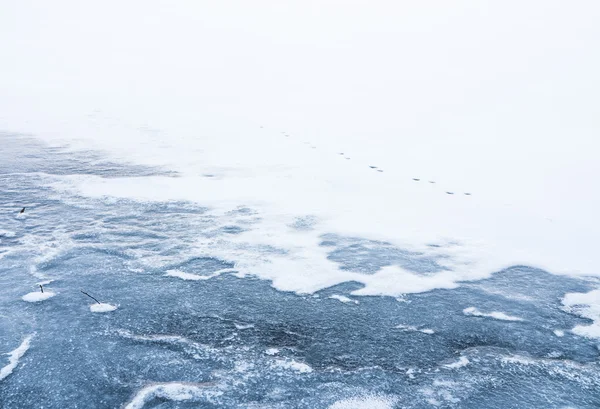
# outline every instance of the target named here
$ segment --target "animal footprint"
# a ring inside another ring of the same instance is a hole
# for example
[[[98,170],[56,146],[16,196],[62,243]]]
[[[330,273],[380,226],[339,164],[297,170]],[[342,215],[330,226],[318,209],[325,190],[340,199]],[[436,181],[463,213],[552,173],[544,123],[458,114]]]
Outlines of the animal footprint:
[[[413,178],[413,181],[420,181],[420,179],[418,178]]]
[[[446,194],[450,195],[454,195],[454,192],[451,192],[447,191]]]

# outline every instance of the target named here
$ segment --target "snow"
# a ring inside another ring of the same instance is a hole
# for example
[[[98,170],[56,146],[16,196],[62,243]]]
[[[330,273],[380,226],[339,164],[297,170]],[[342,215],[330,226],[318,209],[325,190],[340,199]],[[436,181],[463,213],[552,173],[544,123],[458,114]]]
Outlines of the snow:
[[[430,335],[435,333],[435,331],[431,329],[425,328],[420,328],[413,326],[400,324],[395,327],[395,328],[405,330],[403,331],[408,331],[419,332]]]
[[[0,369],[0,380],[3,380],[11,374],[18,364],[21,357],[26,353],[30,346],[31,339],[33,338],[33,334],[27,336],[18,347],[14,350],[5,354],[9,356],[9,363],[5,366]]]
[[[165,383],[148,386],[140,390],[134,397],[125,407],[125,409],[141,409],[148,403],[155,399],[159,399],[178,402],[191,401],[189,402],[210,401],[211,396],[218,396],[221,392],[208,392],[206,387],[200,384],[172,382],[173,383]]]
[[[555,330],[552,332],[556,335],[555,336],[559,337],[563,337],[565,334],[563,330]]]
[[[466,315],[481,317],[489,317],[497,320],[510,321],[523,321],[523,319],[519,317],[509,315],[502,312],[498,312],[494,311],[489,313],[484,313],[480,311],[474,307],[468,307],[463,310],[463,313]]]
[[[184,280],[190,280],[195,281],[202,280],[206,280],[210,278],[210,276],[203,276],[195,274],[183,272],[184,271],[174,270],[168,270],[165,275],[166,276],[172,277],[176,277],[180,278]]]
[[[178,270],[174,269],[172,270],[167,270],[165,276],[173,277],[177,277],[185,280],[196,281],[203,280],[207,280],[226,272],[231,272],[236,270],[230,269],[225,269],[219,270],[211,274],[207,275],[199,275]]]
[[[335,294],[328,297],[331,299],[335,299],[344,303],[351,303],[358,304],[359,302],[342,295]]]
[[[589,319],[593,321],[591,325],[576,325],[571,331],[578,335],[590,338],[600,338],[600,288],[586,293],[570,293],[566,294],[562,301],[564,308],[567,312],[573,313]]]
[[[16,233],[12,231],[9,231],[0,229],[0,238],[4,237],[9,238],[15,237]]]
[[[22,300],[28,302],[34,302],[32,303],[44,301],[56,295],[57,294],[49,290],[44,290],[44,292],[39,291],[35,292],[31,292],[27,294],[22,297]]]
[[[328,407],[328,409],[392,409],[396,401],[395,399],[389,397],[371,394],[370,395],[355,397],[338,401]]]
[[[49,185],[58,191],[99,198],[112,197],[151,201],[188,200],[223,212],[244,204],[260,213],[260,224],[225,243],[198,240],[198,247],[236,259],[239,274],[270,280],[277,289],[308,294],[349,280],[365,285],[351,295],[391,295],[457,287],[461,281],[480,279],[511,265],[530,265],[558,274],[599,275],[593,255],[600,236],[600,219],[596,215],[600,192],[592,187],[599,172],[597,106],[600,65],[595,39],[600,37],[600,6],[588,2],[548,7],[540,0],[517,5],[498,1],[483,8],[470,2],[400,3],[378,7],[362,1],[340,7],[337,1],[320,1],[318,13],[301,1],[252,4],[238,0],[232,5],[185,3],[171,11],[139,0],[123,5],[108,1],[84,8],[63,3],[19,2],[0,16],[0,35],[5,63],[0,81],[0,129],[34,135],[44,141],[76,150],[98,149],[115,160],[159,166],[178,172],[177,177],[106,178],[87,175],[58,176]],[[405,249],[441,258],[447,270],[426,277],[391,265],[371,276],[340,270],[318,243],[325,232],[383,240]],[[313,216],[316,224],[302,231],[289,227],[298,216]],[[267,246],[283,247],[285,254],[264,255],[255,250]],[[180,279],[197,280],[191,273],[177,274]]]
[[[265,354],[266,354],[271,356],[276,355],[281,351],[277,348],[269,348],[265,350]]]
[[[95,303],[90,305],[90,311],[93,312],[99,313],[110,312],[116,310],[118,307],[114,305],[106,303]]]
[[[287,369],[295,371],[299,373],[309,373],[314,370],[308,365],[294,360],[287,360],[279,359],[274,362],[276,366],[283,369]]]
[[[469,364],[470,363],[469,359],[463,356],[461,356],[458,361],[448,364],[444,365],[445,368],[452,369],[457,369],[465,366]]]
[[[236,329],[241,330],[250,329],[256,327],[254,326],[256,325],[252,324],[234,323]]]

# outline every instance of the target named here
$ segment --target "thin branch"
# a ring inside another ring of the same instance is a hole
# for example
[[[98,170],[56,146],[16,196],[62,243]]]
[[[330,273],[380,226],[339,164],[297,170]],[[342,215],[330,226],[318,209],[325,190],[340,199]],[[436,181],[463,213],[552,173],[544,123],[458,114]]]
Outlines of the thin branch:
[[[85,292],[82,290],[80,290],[82,293],[96,301],[99,304],[101,304],[96,298],[90,295],[86,292]]]
[[[43,287],[40,283],[39,286],[41,290],[41,293],[44,293]]]

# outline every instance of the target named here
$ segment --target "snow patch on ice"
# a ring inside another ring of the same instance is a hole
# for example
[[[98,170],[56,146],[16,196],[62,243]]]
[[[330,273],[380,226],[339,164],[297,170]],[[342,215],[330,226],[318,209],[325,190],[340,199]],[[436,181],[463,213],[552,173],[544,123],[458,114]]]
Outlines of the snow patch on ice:
[[[301,373],[309,373],[314,370],[308,365],[294,360],[285,360],[279,359],[275,361],[275,365],[279,368],[288,369]]]
[[[489,313],[485,313],[480,311],[474,307],[468,307],[463,310],[463,313],[468,316],[487,317],[499,320],[508,321],[523,321],[523,319],[519,317],[513,316],[508,315],[502,312],[498,312],[494,311]]]
[[[396,399],[391,397],[371,394],[369,395],[354,397],[338,401],[328,407],[328,409],[393,409]]]
[[[28,302],[40,302],[48,299],[55,296],[57,294],[49,290],[46,290],[42,293],[41,291],[35,292],[31,292],[27,294],[22,297],[22,300]]]
[[[171,270],[167,270],[165,276],[174,277],[181,278],[179,279],[194,281],[207,280],[226,272],[232,272],[236,270],[231,269],[225,269],[216,271],[209,275],[201,275],[190,273],[185,272],[180,270],[173,269]]]
[[[277,348],[268,348],[264,353],[271,356],[276,355],[281,351]]]
[[[425,328],[420,328],[413,326],[406,325],[400,324],[395,327],[395,328],[404,330],[405,331],[410,331],[419,332],[430,335],[435,333],[435,331],[431,329]]]
[[[211,402],[213,398],[222,395],[222,392],[207,390],[206,386],[199,384],[173,382],[171,383],[154,384],[141,389],[125,407],[125,409],[142,409],[148,403],[155,399],[159,399],[180,402],[197,402],[202,401]]]
[[[445,368],[452,369],[457,369],[465,366],[469,364],[470,363],[469,359],[463,356],[461,356],[458,361],[448,364],[444,365]]]
[[[90,305],[90,310],[91,312],[100,313],[110,312],[116,310],[118,307],[114,305],[106,303],[96,303]]]
[[[254,324],[250,324],[234,323],[235,327],[239,330],[243,330],[253,328],[256,326]]]
[[[358,304],[360,303],[356,300],[354,300],[342,295],[334,294],[327,298],[334,299],[335,299],[344,303],[351,303]]]
[[[33,338],[33,334],[28,335],[16,349],[5,354],[9,356],[9,362],[7,365],[0,369],[0,380],[2,380],[9,376],[17,366],[20,359],[27,351],[29,349],[31,340]]]
[[[566,294],[562,301],[565,311],[587,318],[593,321],[593,323],[589,325],[577,325],[570,331],[575,334],[590,338],[600,338],[600,288],[586,293],[570,293]]]
[[[559,337],[563,337],[565,334],[563,330],[555,330],[553,331],[555,335],[555,336]]]

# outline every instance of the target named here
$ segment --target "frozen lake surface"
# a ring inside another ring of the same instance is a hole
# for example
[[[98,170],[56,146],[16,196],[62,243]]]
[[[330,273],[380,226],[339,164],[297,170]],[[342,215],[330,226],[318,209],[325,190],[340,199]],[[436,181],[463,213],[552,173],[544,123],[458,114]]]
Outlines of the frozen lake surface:
[[[600,408],[600,372],[598,339],[581,336],[581,329],[594,324],[585,305],[562,303],[567,293],[587,293],[598,288],[598,279],[563,277],[525,266],[514,266],[482,280],[463,282],[458,287],[392,297],[355,295],[364,284],[349,282],[307,293],[277,291],[269,281],[238,273],[237,251],[247,250],[238,238],[252,232],[261,218],[260,210],[241,203],[217,214],[209,207],[186,201],[154,202],[106,197],[92,198],[52,188],[68,175],[94,175],[106,179],[156,176],[179,177],[173,170],[114,163],[93,152],[67,152],[19,135],[0,134],[0,389],[0,408],[328,408],[332,409],[449,408]],[[319,238],[325,256],[342,270],[369,276],[389,266],[397,266],[424,278],[448,268],[438,258],[366,237],[348,237],[328,232]],[[254,246],[255,257],[287,257],[285,246]],[[310,213],[289,227],[300,231],[312,229]],[[99,303],[82,294],[82,290],[98,299]],[[211,243],[200,251],[197,243]],[[42,283],[45,295],[36,296]]]

